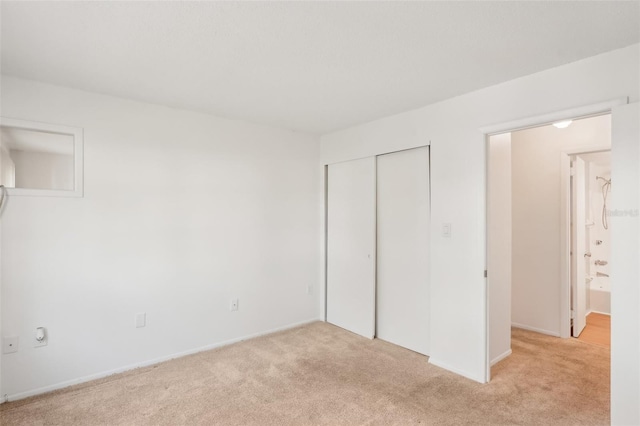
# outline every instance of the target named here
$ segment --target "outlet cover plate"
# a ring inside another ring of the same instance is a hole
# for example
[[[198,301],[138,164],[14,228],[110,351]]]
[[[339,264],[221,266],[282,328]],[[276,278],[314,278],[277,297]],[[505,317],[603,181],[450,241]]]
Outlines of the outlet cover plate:
[[[47,346],[48,342],[48,336],[47,332],[43,327],[43,336],[44,336],[43,340],[39,341],[37,339],[38,330],[40,327],[36,329],[36,336],[34,336],[34,347],[40,347]]]

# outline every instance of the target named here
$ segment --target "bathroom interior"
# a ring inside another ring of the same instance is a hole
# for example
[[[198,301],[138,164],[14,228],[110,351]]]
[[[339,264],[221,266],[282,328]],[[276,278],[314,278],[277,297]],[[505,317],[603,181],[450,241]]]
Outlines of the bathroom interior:
[[[585,232],[588,250],[585,263],[586,270],[587,308],[588,316],[592,313],[610,315],[611,311],[610,303],[611,295],[610,267],[609,263],[611,248],[611,235],[607,219],[608,204],[610,204],[612,191],[611,172],[611,155],[610,151],[579,155],[585,162],[586,203],[585,210],[586,221]]]

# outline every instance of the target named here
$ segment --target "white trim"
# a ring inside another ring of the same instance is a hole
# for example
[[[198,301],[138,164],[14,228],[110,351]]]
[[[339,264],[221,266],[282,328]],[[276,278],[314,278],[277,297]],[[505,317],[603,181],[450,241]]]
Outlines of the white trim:
[[[609,316],[611,316],[611,313],[603,312],[599,311],[589,310],[589,312],[585,315],[587,316],[592,313],[604,315]]]
[[[571,222],[570,178],[571,171],[570,156],[565,153],[561,153],[560,156],[560,259],[560,296],[559,300],[560,304],[560,313],[559,336],[563,338],[569,338],[571,333],[571,258],[570,254],[571,248]]]
[[[472,374],[466,371],[462,370],[440,361],[429,356],[429,363],[437,367],[442,368],[449,371],[477,382],[482,383],[486,382],[484,377]]]
[[[485,135],[485,142],[483,147],[484,163],[484,186],[485,190],[484,207],[484,217],[485,225],[482,229],[483,234],[482,237],[485,241],[484,260],[485,267],[484,272],[485,276],[484,281],[483,295],[484,301],[484,333],[482,337],[485,342],[484,362],[485,364],[485,378],[484,383],[489,383],[491,380],[491,355],[490,351],[491,327],[490,315],[491,309],[489,293],[490,285],[488,268],[489,252],[489,232],[488,230],[490,217],[489,216],[489,168],[490,136]],[[511,346],[511,338],[509,338],[509,346]]]
[[[377,335],[377,262],[378,226],[377,222],[378,202],[378,157],[377,155],[373,157],[373,204],[372,208],[373,222],[373,229],[372,231],[373,235],[372,256],[373,282],[372,300],[373,308],[373,314],[372,318],[373,324],[372,326],[373,334],[370,339],[374,339]]]
[[[333,161],[323,161],[322,164],[324,166],[343,163],[350,161],[358,160],[385,155],[391,154],[399,152],[406,151],[419,148],[430,147],[431,145],[431,139],[423,145],[419,145],[406,148],[398,149],[394,149],[390,151],[385,151],[371,155],[362,156],[362,157],[351,158],[343,160]]]
[[[6,117],[0,117],[0,125],[5,126],[23,129],[68,135],[73,136],[74,142],[74,190],[56,190],[38,189],[16,188],[5,188],[7,192],[8,196],[43,196],[66,197],[83,197],[83,170],[84,152],[83,129],[78,127],[73,127],[32,121],[17,119]]]
[[[602,152],[611,151],[611,145],[587,145],[589,146],[578,147],[573,149],[569,149],[560,153],[568,156],[586,154]]]
[[[512,327],[522,329],[539,333],[556,337],[560,337],[560,335],[558,332],[546,330],[517,323],[511,323]]]
[[[324,263],[322,281],[324,283],[320,297],[322,298],[322,320],[327,322],[327,306],[328,284],[328,194],[329,165],[323,165],[323,180],[324,178],[323,187],[324,192],[323,195],[323,260]]]
[[[609,113],[613,107],[626,104],[630,101],[628,97],[624,97],[596,104],[559,111],[527,118],[521,119],[499,124],[491,125],[480,128],[480,132],[488,136],[547,125],[561,120],[582,118]]]
[[[491,361],[491,366],[495,365],[496,364],[506,358],[512,354],[512,349],[509,349],[503,353],[495,358]]]
[[[298,327],[318,321],[323,321],[319,317],[271,329],[266,331],[255,333],[232,339],[200,347],[144,361],[136,363],[110,370],[97,373],[39,388],[28,391],[7,395],[6,401],[14,401],[68,387],[74,385],[102,378],[127,371],[160,363],[173,359],[229,345],[262,336]]]

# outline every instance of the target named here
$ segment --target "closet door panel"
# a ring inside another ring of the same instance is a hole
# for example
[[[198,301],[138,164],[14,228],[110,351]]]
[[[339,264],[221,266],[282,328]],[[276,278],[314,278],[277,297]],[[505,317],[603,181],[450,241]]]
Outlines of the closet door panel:
[[[429,147],[424,147],[383,155],[377,157],[377,306],[376,337],[424,354],[429,354],[429,228],[430,224],[429,185]]]
[[[373,338],[375,331],[375,181],[375,157],[328,165],[327,210],[327,321],[338,326],[368,338]]]

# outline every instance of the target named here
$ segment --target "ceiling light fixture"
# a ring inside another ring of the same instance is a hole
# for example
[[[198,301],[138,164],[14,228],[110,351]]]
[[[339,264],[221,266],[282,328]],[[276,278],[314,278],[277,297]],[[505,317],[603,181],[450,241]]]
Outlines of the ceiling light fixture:
[[[570,124],[571,126],[572,120],[564,120],[562,121],[561,121],[553,123],[553,127],[554,126],[559,129],[563,129],[569,127]]]

